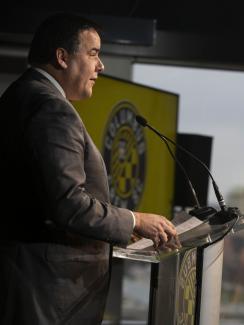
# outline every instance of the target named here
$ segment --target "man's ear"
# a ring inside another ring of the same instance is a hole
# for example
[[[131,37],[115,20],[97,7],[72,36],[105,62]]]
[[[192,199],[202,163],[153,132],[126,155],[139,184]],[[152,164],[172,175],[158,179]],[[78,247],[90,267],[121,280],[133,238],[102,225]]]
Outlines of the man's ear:
[[[68,52],[63,48],[57,48],[56,51],[56,57],[57,63],[60,68],[65,69],[67,68]]]

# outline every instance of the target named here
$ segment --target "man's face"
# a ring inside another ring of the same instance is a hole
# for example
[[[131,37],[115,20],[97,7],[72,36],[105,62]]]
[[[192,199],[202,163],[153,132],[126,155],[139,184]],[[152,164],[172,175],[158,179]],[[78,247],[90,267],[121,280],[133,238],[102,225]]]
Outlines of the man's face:
[[[99,57],[99,53],[101,45],[100,37],[96,31],[92,29],[80,32],[79,38],[80,42],[79,49],[73,54],[68,54],[66,74],[65,89],[66,95],[69,100],[78,100],[91,97],[92,93],[92,89],[98,76],[98,74],[104,70],[104,67]]]

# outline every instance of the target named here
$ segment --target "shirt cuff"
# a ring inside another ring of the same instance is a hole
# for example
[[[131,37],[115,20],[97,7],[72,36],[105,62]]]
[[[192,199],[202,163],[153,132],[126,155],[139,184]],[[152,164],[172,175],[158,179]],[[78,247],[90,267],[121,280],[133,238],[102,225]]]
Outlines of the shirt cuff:
[[[136,222],[136,218],[133,212],[130,210],[131,213],[133,218],[133,230],[135,228]]]

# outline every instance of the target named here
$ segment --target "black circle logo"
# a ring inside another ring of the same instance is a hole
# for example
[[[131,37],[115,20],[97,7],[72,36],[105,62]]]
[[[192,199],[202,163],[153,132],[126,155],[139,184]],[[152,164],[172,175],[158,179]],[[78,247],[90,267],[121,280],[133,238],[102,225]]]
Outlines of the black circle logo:
[[[143,192],[145,177],[146,146],[144,133],[142,127],[137,123],[136,118],[137,113],[135,108],[130,102],[121,102],[114,107],[112,114],[108,122],[105,132],[103,154],[105,163],[107,168],[110,191],[110,199],[112,204],[129,209],[135,209],[138,205]]]

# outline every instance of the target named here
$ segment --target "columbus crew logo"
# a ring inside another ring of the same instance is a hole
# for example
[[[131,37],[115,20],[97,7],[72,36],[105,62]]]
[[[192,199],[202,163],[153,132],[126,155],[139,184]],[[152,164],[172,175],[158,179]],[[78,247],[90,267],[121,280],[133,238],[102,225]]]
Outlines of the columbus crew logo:
[[[129,209],[135,209],[138,205],[143,191],[145,175],[145,139],[143,130],[137,122],[135,118],[136,116],[136,109],[130,102],[120,102],[113,110],[112,116],[110,118],[105,133],[103,154],[105,163],[107,168],[110,190],[110,199],[112,204]]]
[[[177,325],[194,325],[195,306],[196,290],[196,249],[193,249],[186,252],[182,261],[180,270],[179,275],[179,295],[178,300],[179,304],[178,309],[178,318]]]

